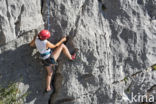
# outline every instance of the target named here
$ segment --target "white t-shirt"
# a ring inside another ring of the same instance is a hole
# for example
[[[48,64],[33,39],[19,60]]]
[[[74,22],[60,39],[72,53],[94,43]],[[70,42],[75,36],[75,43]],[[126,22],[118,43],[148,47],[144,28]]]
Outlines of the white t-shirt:
[[[39,51],[40,54],[44,54],[49,52],[49,54],[48,54],[41,58],[45,60],[46,59],[50,57],[50,53],[51,50],[50,49],[46,49],[47,40],[43,40],[43,41],[38,38],[36,38],[35,43],[36,46],[38,51]]]

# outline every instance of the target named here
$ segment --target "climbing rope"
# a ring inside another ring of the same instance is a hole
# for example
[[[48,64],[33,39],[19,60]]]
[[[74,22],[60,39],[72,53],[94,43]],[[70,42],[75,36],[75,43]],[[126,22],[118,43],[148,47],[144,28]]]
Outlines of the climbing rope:
[[[46,29],[50,30],[50,0],[47,0],[48,11],[47,22],[47,26],[48,28]]]

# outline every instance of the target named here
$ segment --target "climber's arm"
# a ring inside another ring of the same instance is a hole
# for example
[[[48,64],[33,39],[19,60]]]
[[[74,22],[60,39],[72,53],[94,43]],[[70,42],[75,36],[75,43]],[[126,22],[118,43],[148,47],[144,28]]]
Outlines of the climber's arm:
[[[55,48],[59,46],[64,42],[66,41],[66,37],[63,38],[57,43],[55,45],[48,41],[47,44],[47,48]]]
[[[32,41],[29,43],[30,47],[34,47],[35,45],[35,40],[37,36],[38,35],[35,35]]]

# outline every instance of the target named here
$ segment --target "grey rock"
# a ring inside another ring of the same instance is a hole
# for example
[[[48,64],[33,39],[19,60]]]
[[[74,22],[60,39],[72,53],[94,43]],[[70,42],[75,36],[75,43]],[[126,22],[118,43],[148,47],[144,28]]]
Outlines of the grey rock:
[[[41,12],[41,2],[38,0],[26,0],[28,1],[22,0],[1,0],[0,3],[1,4],[0,9],[1,7],[0,14],[0,30],[1,36],[0,36],[3,41],[0,42],[0,45],[8,42],[17,38],[25,32],[30,31],[37,28],[38,27],[44,24],[43,23]]]
[[[155,98],[155,87],[156,83],[155,81],[156,71],[145,70],[156,63],[156,48],[155,44],[156,34],[156,21],[155,19],[156,15],[155,10],[156,4],[155,0],[138,0],[134,1],[130,0],[125,1],[121,0],[80,0],[74,1],[65,0],[61,1],[57,0],[50,0],[50,29],[52,36],[50,40],[54,43],[61,39],[62,36],[70,36],[71,38],[69,42],[67,42],[67,46],[70,50],[72,52],[75,47],[79,49],[76,61],[70,63],[66,57],[60,57],[58,61],[59,65],[56,66],[56,70],[54,82],[55,92],[51,97],[51,104],[137,104],[137,102],[132,101],[132,92],[135,96],[152,94]],[[1,5],[0,17],[1,23],[1,35],[0,37],[2,40],[0,44],[7,43],[0,47],[0,71],[1,79],[0,84],[7,85],[7,81],[14,81],[19,82],[19,78],[23,78],[23,86],[21,89],[24,91],[31,91],[31,93],[26,100],[25,104],[47,104],[50,96],[44,96],[42,93],[45,83],[45,74],[44,69],[40,63],[38,57],[36,50],[29,47],[27,43],[30,42],[34,34],[35,34],[33,29],[42,30],[38,28],[44,21],[46,30],[48,27],[48,8],[47,1],[17,1],[19,2],[11,1],[7,2],[2,0],[3,5]],[[18,19],[22,25],[12,25]],[[7,27],[9,31],[5,31]],[[3,8],[8,8],[7,10]]]
[[[65,103],[78,104],[113,104],[130,103],[131,97],[125,90],[132,84],[130,93],[135,92],[135,94],[140,93],[145,93],[151,86],[155,85],[155,81],[153,81],[150,74],[143,78],[140,74],[134,80],[130,80],[129,84],[126,84],[123,82],[116,84],[111,84],[114,82],[122,79],[132,74],[141,70],[144,70],[151,65],[155,63],[155,56],[151,48],[153,47],[155,38],[154,37],[156,31],[155,28],[155,20],[151,19],[155,16],[154,11],[155,4],[154,0],[149,1],[145,1],[141,4],[138,0],[138,2],[134,1],[114,1],[106,0],[102,1],[81,0],[77,1],[51,1],[51,26],[54,39],[59,38],[64,35],[68,35],[73,38],[73,43],[70,41],[68,45],[72,52],[72,48],[76,47],[80,49],[78,56],[77,61],[73,63],[66,61],[61,61],[59,65],[63,64],[59,70],[55,73],[62,74],[56,78],[56,86],[55,86],[57,90],[55,95],[51,101],[55,104]],[[44,9],[44,14],[45,20],[47,20],[46,15],[47,9]],[[149,51],[153,53],[153,55],[149,55]],[[146,83],[144,78],[149,79]],[[147,73],[142,73],[144,77]],[[61,82],[57,81],[61,77]],[[125,96],[127,96],[127,100],[124,100]],[[148,86],[148,88],[140,86]],[[155,74],[155,71],[150,73]],[[46,8],[48,7],[44,6]]]

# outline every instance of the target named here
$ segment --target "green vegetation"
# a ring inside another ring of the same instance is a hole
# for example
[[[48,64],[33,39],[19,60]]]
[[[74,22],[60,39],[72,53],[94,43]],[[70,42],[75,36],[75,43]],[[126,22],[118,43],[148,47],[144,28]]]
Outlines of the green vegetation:
[[[120,81],[120,82],[124,81],[125,83],[126,84],[128,80],[128,77],[123,77],[125,78]]]
[[[130,93],[130,88],[128,88],[127,87],[126,92]]]
[[[102,10],[104,11],[108,8],[106,8],[105,4],[102,4]]]
[[[156,70],[156,64],[155,64],[151,66],[152,68],[152,70]]]
[[[6,88],[0,87],[0,104],[22,104],[24,100],[28,94],[28,92],[27,92],[23,94],[21,94],[20,90],[18,88],[16,83],[12,83],[7,87]]]

